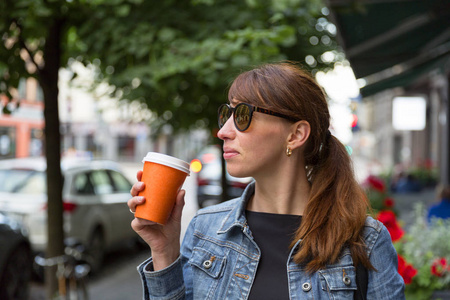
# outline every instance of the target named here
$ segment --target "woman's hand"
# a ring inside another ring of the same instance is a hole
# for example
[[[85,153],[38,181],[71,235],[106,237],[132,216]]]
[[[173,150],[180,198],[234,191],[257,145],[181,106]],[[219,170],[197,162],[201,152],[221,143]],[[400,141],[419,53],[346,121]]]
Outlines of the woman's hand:
[[[162,225],[154,222],[139,218],[134,218],[131,224],[134,231],[139,234],[144,241],[150,246],[152,252],[153,264],[155,271],[162,269],[170,265],[176,260],[180,253],[181,216],[185,201],[184,203],[185,190],[180,190],[177,195],[176,202],[168,221],[165,225]],[[138,171],[137,176],[138,182],[134,184],[131,190],[131,194],[133,197],[128,202],[129,209],[133,212],[136,210],[136,206],[144,203],[145,199],[137,194],[145,188],[145,183],[141,181],[143,171]]]

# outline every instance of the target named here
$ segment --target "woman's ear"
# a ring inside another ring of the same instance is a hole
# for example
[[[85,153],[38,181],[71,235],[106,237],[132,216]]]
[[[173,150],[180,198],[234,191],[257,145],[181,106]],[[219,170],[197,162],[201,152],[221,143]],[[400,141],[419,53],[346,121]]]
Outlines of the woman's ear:
[[[306,121],[302,120],[293,124],[291,128],[291,133],[289,134],[287,142],[287,146],[292,150],[293,150],[300,147],[305,144],[309,137],[311,130],[310,124]]]

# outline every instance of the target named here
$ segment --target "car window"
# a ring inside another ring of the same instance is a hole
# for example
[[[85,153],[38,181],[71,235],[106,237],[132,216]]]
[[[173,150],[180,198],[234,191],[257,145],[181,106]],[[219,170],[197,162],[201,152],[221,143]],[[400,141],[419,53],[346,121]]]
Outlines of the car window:
[[[113,187],[111,183],[110,179],[105,170],[94,170],[90,175],[94,188],[95,194],[101,195],[104,194],[108,194],[113,193]]]
[[[75,176],[73,183],[73,190],[74,194],[81,195],[93,195],[94,193],[94,189],[89,177],[90,176],[86,173],[80,173]]]
[[[33,170],[15,169],[2,169],[0,172],[0,191],[4,192],[17,193],[45,193],[46,188],[45,181],[45,173]]]
[[[33,172],[32,170],[20,170],[2,169],[4,170],[0,170],[0,191],[5,192],[12,192],[17,185],[22,183],[29,177],[30,177]]]
[[[19,186],[18,185],[14,192],[29,194],[42,194],[46,193],[46,176],[44,172],[34,172],[24,183],[24,184]]]
[[[108,173],[110,175],[114,185],[114,191],[117,192],[130,192],[131,188],[132,187],[130,182],[120,173],[116,171],[109,170]]]

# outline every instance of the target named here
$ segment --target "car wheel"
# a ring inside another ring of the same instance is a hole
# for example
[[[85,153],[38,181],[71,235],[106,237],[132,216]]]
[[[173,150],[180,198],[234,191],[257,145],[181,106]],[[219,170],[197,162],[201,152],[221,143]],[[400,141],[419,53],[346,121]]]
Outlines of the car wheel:
[[[90,242],[88,246],[88,253],[90,258],[89,261],[91,268],[92,273],[96,273],[100,270],[103,263],[104,257],[104,250],[105,246],[104,243],[105,241],[103,231],[99,228],[97,228],[93,233],[91,237]]]
[[[31,251],[26,245],[22,244],[13,251],[6,264],[3,274],[0,275],[0,299],[28,300],[29,284],[31,277],[32,270]]]

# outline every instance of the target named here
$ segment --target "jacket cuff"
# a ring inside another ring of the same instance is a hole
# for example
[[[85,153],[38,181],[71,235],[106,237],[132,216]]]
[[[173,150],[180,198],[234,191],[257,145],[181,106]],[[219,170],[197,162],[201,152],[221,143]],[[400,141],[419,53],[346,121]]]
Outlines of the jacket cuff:
[[[154,271],[152,258],[148,259],[138,266],[138,271],[140,274],[144,289],[144,300],[154,299],[158,300],[173,299],[180,299],[184,298],[185,290],[182,267],[180,256],[177,260],[167,267],[158,271]]]

